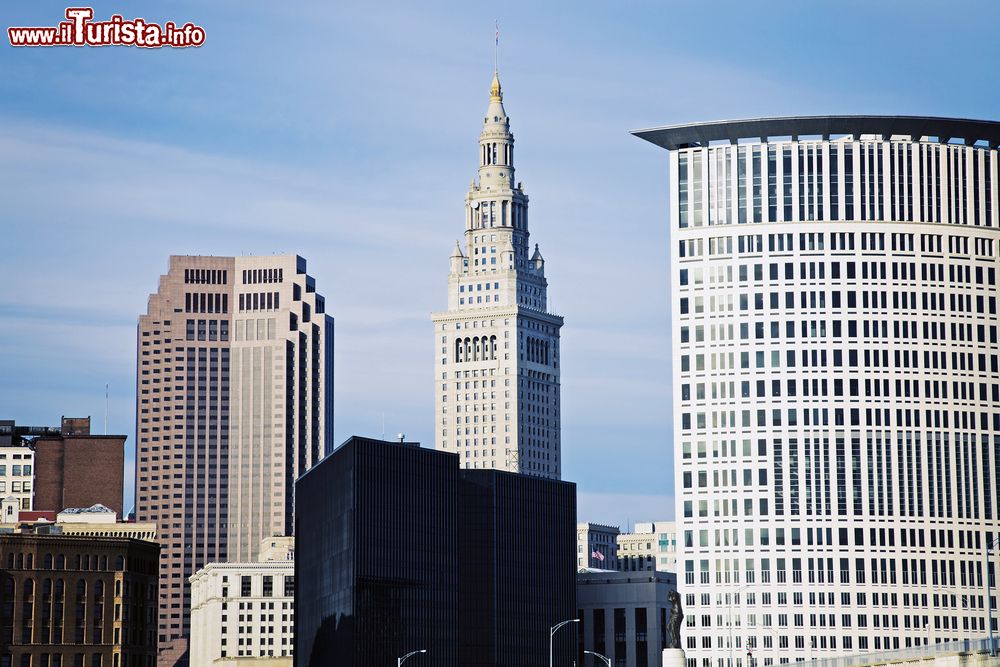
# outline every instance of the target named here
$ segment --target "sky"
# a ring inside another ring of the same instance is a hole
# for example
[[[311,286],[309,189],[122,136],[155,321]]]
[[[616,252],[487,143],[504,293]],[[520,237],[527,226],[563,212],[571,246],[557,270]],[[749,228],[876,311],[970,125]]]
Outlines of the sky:
[[[552,2],[456,3],[175,1],[93,2],[97,21],[117,13],[158,23],[191,21],[207,31],[204,46],[190,49],[83,48],[13,49],[3,34],[0,64],[0,417],[35,425],[57,425],[60,416],[93,416],[95,432],[120,432],[134,442],[136,323],[172,254],[302,254],[335,320],[335,442],[361,435],[405,433],[410,440],[433,443],[433,338],[429,313],[445,308],[449,252],[463,231],[463,199],[477,167],[479,134],[493,70],[495,21],[500,23],[500,76],[516,142],[518,175],[531,199],[530,232],[546,258],[550,308],[562,316],[562,477],[578,484],[578,519],[623,526],[673,517],[666,152],[631,136],[628,130],[695,121],[775,115],[859,113],[1000,118],[1000,41],[994,37],[1000,6],[993,2]],[[3,26],[56,26],[67,6],[46,0],[6,0],[0,10]],[[127,452],[126,483],[131,488],[133,457]]]

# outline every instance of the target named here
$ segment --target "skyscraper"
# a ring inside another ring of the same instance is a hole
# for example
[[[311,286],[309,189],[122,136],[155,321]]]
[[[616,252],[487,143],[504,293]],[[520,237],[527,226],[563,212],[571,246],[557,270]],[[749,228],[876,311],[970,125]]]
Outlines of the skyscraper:
[[[159,633],[161,667],[186,662],[190,599],[188,578],[208,562],[254,560],[262,538],[292,533],[294,480],[332,449],[333,322],[302,257],[283,255],[267,257],[218,257],[174,256],[138,326],[136,512],[138,521],[156,521],[162,549]]]
[[[536,243],[531,251],[528,228],[528,199],[520,183],[515,184],[514,142],[498,76],[495,72],[490,93],[490,100],[479,142],[479,169],[465,200],[465,245],[456,243],[450,262],[448,310],[434,314],[436,449],[459,454],[463,468],[493,468],[559,479],[561,470],[559,337],[563,318],[548,312],[544,261]]]
[[[494,667],[498,665],[543,665],[548,657],[551,626],[575,616],[574,524],[576,512],[576,487],[573,483],[489,469],[461,469],[458,455],[422,448],[417,443],[391,442],[353,436],[296,483],[301,510],[297,515],[296,561],[295,662],[298,667],[380,667],[411,651],[425,649],[418,663],[429,666]],[[555,637],[552,646],[556,665],[568,665],[573,657],[573,627]]]
[[[680,585],[689,622],[683,632],[690,667],[742,665],[749,650],[757,664],[899,648],[987,634],[985,561],[988,547],[1000,534],[1000,353],[997,312],[1000,227],[997,184],[1000,123],[923,117],[831,116],[703,123],[640,131],[635,134],[669,150],[675,467]]]

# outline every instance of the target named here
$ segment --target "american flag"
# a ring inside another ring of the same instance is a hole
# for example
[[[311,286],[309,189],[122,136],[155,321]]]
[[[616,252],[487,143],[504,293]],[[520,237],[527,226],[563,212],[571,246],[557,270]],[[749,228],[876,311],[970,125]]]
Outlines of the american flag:
[[[598,560],[603,562],[605,560],[605,556],[600,552],[595,549],[592,553],[592,557]]]
[[[496,29],[495,34],[495,40],[497,45],[498,45],[499,39],[499,31],[498,22],[496,22],[495,25]]]

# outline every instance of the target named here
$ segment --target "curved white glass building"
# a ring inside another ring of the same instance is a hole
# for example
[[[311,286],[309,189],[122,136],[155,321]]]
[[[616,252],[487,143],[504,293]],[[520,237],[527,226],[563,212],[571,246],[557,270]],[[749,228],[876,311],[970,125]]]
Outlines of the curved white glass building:
[[[986,584],[983,573],[987,545],[1000,535],[1000,353],[997,312],[1000,227],[997,183],[1000,122],[914,117],[835,116],[726,121],[635,131],[636,135],[669,150],[675,463],[680,582],[687,617],[684,638],[689,667],[758,666],[987,635]]]

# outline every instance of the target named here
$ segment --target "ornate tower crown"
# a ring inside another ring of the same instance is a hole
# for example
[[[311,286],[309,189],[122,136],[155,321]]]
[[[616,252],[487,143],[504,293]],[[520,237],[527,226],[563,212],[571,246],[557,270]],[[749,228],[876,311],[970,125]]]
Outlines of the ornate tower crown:
[[[513,147],[514,138],[510,130],[510,122],[503,105],[503,95],[498,73],[494,71],[490,92],[490,99],[480,139],[479,184],[484,190],[495,190],[514,187]]]
[[[464,468],[494,468],[559,479],[561,468],[559,395],[559,332],[563,322],[560,316],[548,312],[544,260],[537,246],[530,252],[528,224],[528,197],[514,177],[514,138],[504,106],[499,73],[495,66],[490,88],[490,97],[479,140],[478,172],[465,197],[465,243],[457,242],[451,253],[448,281],[448,310],[434,314],[436,355],[435,376],[436,448],[457,453]],[[466,391],[470,382],[477,391]],[[530,376],[532,392],[525,383]]]
[[[502,90],[498,75],[499,74],[495,71],[491,86],[491,101],[497,101],[502,102]]]

